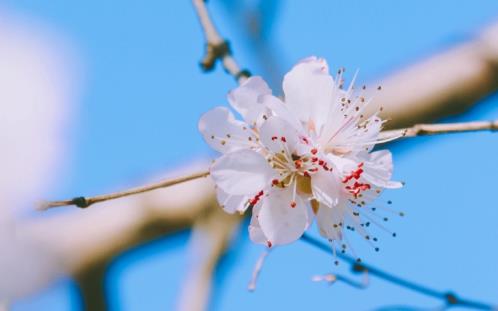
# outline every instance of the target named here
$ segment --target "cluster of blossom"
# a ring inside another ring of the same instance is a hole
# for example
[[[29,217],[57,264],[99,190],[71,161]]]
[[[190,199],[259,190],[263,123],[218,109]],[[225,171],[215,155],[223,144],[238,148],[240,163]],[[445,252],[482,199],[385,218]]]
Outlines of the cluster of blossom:
[[[391,180],[393,166],[391,154],[388,150],[372,151],[375,144],[398,138],[398,136],[378,138],[384,122],[376,113],[370,116],[363,116],[370,99],[365,97],[365,88],[356,91],[352,84],[344,89],[341,69],[335,79],[330,75],[326,61],[315,57],[311,57],[300,61],[283,79],[284,100],[272,95],[272,91],[261,77],[251,77],[228,95],[228,100],[233,109],[241,115],[244,120],[237,120],[228,108],[217,107],[204,114],[199,122],[199,129],[208,144],[223,155],[214,161],[210,169],[210,174],[216,185],[218,202],[228,213],[243,212],[252,207],[252,215],[249,231],[252,241],[270,247],[290,243],[301,237],[316,218],[320,234],[331,241],[342,241],[344,228],[352,228],[368,240],[368,234],[361,219],[365,206],[374,200],[384,188],[400,188],[402,184]]]

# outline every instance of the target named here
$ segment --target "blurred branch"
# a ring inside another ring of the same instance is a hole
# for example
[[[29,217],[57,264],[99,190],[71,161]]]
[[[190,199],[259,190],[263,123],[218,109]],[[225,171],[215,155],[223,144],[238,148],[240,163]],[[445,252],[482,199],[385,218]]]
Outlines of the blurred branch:
[[[211,19],[204,0],[192,0],[193,4],[198,16],[201,25],[205,35],[206,43],[206,51],[204,57],[201,62],[201,68],[205,71],[209,71],[213,69],[217,61],[220,60],[226,72],[233,76],[239,83],[243,82],[250,74],[248,70],[242,70],[232,56],[230,46],[228,41],[224,40],[218,32]]]
[[[497,310],[497,307],[482,302],[461,298],[455,293],[450,291],[444,292],[439,291],[407,280],[368,264],[359,262],[358,260],[346,254],[339,252],[335,252],[337,257],[351,265],[352,271],[356,273],[364,273],[368,271],[369,275],[377,277],[386,281],[419,293],[428,296],[441,300],[448,306],[458,306],[481,310]],[[312,237],[310,235],[304,234],[301,238],[303,241],[329,254],[333,254],[332,246],[327,244],[327,243]]]
[[[393,120],[387,125],[391,128],[407,127],[417,123],[432,122],[444,117],[461,113],[482,99],[498,89],[498,23],[495,23],[481,32],[471,41],[456,46],[441,53],[432,56],[391,75],[380,83],[384,90],[376,95],[371,108],[374,112],[379,106],[383,106],[384,110],[381,116]]]
[[[82,310],[101,311],[108,310],[108,304],[105,287],[105,278],[108,265],[107,261],[102,261],[75,275],[75,280],[79,288],[79,292],[81,297]]]
[[[44,218],[26,221],[18,232],[37,240],[62,259],[62,264],[68,273],[75,275],[89,271],[96,265],[107,261],[123,251],[150,240],[176,232],[191,227],[196,220],[211,208],[219,208],[216,202],[214,192],[214,185],[211,180],[202,178],[188,183],[178,184],[159,191],[145,193],[102,203],[102,208],[88,209],[70,213],[61,213]],[[193,171],[201,165],[192,164],[191,168],[182,171]]]
[[[43,203],[40,209],[43,210],[50,208],[70,205],[74,205],[82,208],[86,208],[95,203],[108,201],[128,196],[147,192],[168,187],[189,181],[209,176],[209,171],[204,170],[191,174],[169,179],[155,183],[122,191],[90,197],[77,197],[73,199],[58,201],[50,201]],[[381,132],[380,139],[395,136],[410,137],[441,134],[460,132],[481,131],[494,131],[498,130],[498,120],[494,121],[478,121],[458,123],[436,124],[418,124],[413,127],[386,131]]]
[[[193,262],[184,281],[179,301],[177,310],[184,311],[198,311],[205,310],[208,304],[213,280],[213,275],[218,262],[225,251],[229,241],[242,216],[228,214],[220,208],[216,208],[208,211],[208,215],[199,218],[194,224],[190,243],[190,258]]]

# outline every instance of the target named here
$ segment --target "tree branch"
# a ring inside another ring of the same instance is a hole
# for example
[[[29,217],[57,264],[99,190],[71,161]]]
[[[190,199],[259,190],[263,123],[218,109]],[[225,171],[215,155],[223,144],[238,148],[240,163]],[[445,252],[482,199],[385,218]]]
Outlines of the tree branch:
[[[393,119],[386,125],[390,128],[400,128],[419,123],[432,123],[443,117],[459,114],[471,107],[490,94],[498,90],[498,40],[498,23],[494,23],[485,28],[469,41],[453,46],[446,50],[423,59],[386,77],[377,83],[382,86],[383,91],[376,94],[371,106],[372,112],[377,110],[380,105],[384,108],[381,117]]]
[[[241,83],[251,75],[247,69],[241,69],[233,57],[231,51],[229,42],[222,38],[211,19],[204,0],[193,0],[193,4],[196,11],[206,39],[206,51],[204,56],[200,63],[201,67],[204,71],[209,71],[213,69],[217,61],[220,60],[225,71],[234,77],[238,83]]]
[[[452,133],[470,132],[477,131],[498,131],[498,120],[493,121],[477,121],[456,123],[436,124],[418,124],[408,128],[399,129],[393,130],[389,130],[381,132],[380,139],[387,137],[397,136],[401,135],[404,137],[411,137],[432,135]]]
[[[209,175],[209,171],[202,171],[184,176],[164,180],[159,182],[133,188],[122,191],[90,197],[85,197],[81,196],[66,200],[42,202],[39,207],[39,210],[44,210],[55,207],[74,205],[81,208],[86,208],[93,204],[116,199],[132,195],[148,192],[150,191],[168,187],[196,179],[205,177]]]
[[[213,279],[213,275],[219,260],[225,252],[230,240],[242,217],[236,214],[232,215],[227,213],[218,207],[210,210],[205,217],[201,217],[194,223],[189,243],[190,251],[189,258],[191,263],[183,284],[177,307],[177,311],[198,311],[205,310],[208,305]]]
[[[443,301],[448,307],[453,306],[453,307],[458,306],[481,310],[497,310],[498,307],[485,303],[477,301],[461,298],[455,293],[450,291],[444,292],[439,291],[413,282],[402,278],[365,263],[358,262],[357,260],[346,254],[339,252],[335,252],[337,257],[351,265],[352,271],[356,273],[364,273],[368,271],[369,275],[377,277],[386,281],[408,289]],[[322,241],[312,237],[305,233],[301,238],[301,240],[321,250],[330,254],[333,254],[331,246]]]
[[[146,192],[175,185],[196,179],[205,177],[209,175],[209,171],[205,170],[196,173],[165,180],[159,182],[122,191],[90,197],[84,197],[82,196],[72,199],[57,201],[50,201],[42,203],[39,209],[44,210],[55,207],[74,205],[82,208],[86,208],[93,204],[116,199],[128,196]],[[498,120],[494,121],[478,121],[458,123],[438,124],[419,124],[412,127],[394,130],[383,131],[380,135],[380,139],[393,136],[411,137],[451,133],[461,132],[482,131],[494,131],[498,130]]]

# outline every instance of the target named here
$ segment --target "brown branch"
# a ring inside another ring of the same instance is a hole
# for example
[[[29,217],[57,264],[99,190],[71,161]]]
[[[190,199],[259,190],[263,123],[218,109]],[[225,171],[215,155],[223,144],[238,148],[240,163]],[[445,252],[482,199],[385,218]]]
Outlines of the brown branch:
[[[236,61],[232,56],[229,42],[222,38],[211,19],[204,0],[193,0],[193,4],[196,11],[206,39],[206,50],[205,55],[201,62],[201,68],[205,71],[209,71],[213,69],[217,61],[220,60],[225,71],[234,77],[238,83],[242,83],[250,74],[248,70],[240,68]]]
[[[19,229],[19,233],[38,241],[61,259],[64,270],[73,275],[85,274],[92,270],[95,265],[105,262],[122,252],[147,241],[191,227],[194,222],[212,208],[219,208],[215,199],[213,182],[208,178],[200,178],[187,183],[178,184],[159,191],[142,193],[135,196],[124,197],[118,200],[102,202],[102,208],[88,209],[66,213],[60,213],[49,217],[37,218],[23,222]],[[195,168],[177,170],[175,175],[185,174],[207,164],[204,162],[195,164]]]
[[[196,179],[205,177],[209,175],[209,171],[202,171],[184,176],[168,179],[147,185],[107,194],[99,195],[92,197],[82,197],[82,196],[71,199],[58,201],[52,201],[42,202],[39,207],[39,210],[44,210],[55,207],[74,205],[81,208],[86,208],[93,204],[116,199],[132,195],[148,192],[150,191],[168,187]]]
[[[129,189],[122,191],[90,197],[77,197],[73,199],[58,201],[50,201],[42,203],[39,209],[44,210],[54,207],[73,205],[83,208],[89,207],[90,205],[101,202],[108,201],[132,195],[148,192],[154,190],[171,186],[196,179],[205,177],[209,175],[209,171],[205,170],[196,173],[170,179],[144,186]],[[380,139],[392,136],[410,137],[441,134],[461,132],[482,131],[494,131],[498,130],[498,120],[494,121],[478,121],[458,123],[438,124],[419,124],[409,128],[385,131],[381,132]]]
[[[408,128],[392,130],[383,131],[380,138],[402,135],[404,137],[408,137],[423,136],[440,134],[455,133],[478,131],[498,131],[498,120],[493,121],[478,121],[457,123],[435,124],[418,124]]]

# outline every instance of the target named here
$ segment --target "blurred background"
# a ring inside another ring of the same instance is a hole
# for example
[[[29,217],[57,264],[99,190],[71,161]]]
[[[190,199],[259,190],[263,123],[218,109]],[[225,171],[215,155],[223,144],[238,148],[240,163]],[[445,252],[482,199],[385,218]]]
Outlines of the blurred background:
[[[197,121],[201,114],[216,105],[227,105],[226,95],[237,83],[218,67],[207,75],[198,67],[205,48],[204,36],[190,1],[66,1],[4,0],[0,5],[0,134],[1,154],[0,199],[4,228],[16,227],[17,235],[0,243],[1,269],[0,297],[11,310],[202,310],[191,306],[194,299],[208,310],[232,310],[325,308],[335,310],[393,310],[434,309],[442,306],[442,302],[372,277],[367,288],[359,289],[342,282],[330,285],[310,281],[313,274],[336,273],[361,280],[345,263],[334,267],[332,257],[302,242],[275,249],[266,261],[255,292],[247,292],[247,284],[262,247],[250,243],[245,222],[222,233],[220,254],[204,271],[201,263],[213,235],[209,224],[188,215],[176,222],[165,210],[174,204],[190,207],[211,204],[211,185],[204,182],[173,192],[161,191],[144,198],[132,198],[83,210],[72,207],[51,210],[42,214],[33,211],[34,201],[103,193],[157,179],[181,168],[204,167],[214,156],[197,131]],[[498,27],[498,4],[497,0],[459,1],[345,1],[211,0],[207,4],[222,36],[229,39],[237,61],[254,74],[263,76],[279,94],[281,77],[297,60],[314,54],[327,59],[332,71],[345,66],[349,77],[359,68],[358,84],[382,85],[384,90],[376,100],[385,104],[393,126],[405,126],[423,121],[451,122],[498,119]],[[498,239],[496,190],[498,134],[481,132],[413,138],[388,146],[394,153],[395,179],[407,182],[403,189],[385,193],[379,201],[393,200],[393,207],[406,213],[403,219],[392,218],[386,225],[398,234],[396,238],[379,231],[380,252],[374,252],[366,243],[355,241],[355,250],[365,262],[430,287],[498,305]],[[196,278],[212,278],[212,288],[199,297]],[[136,222],[147,218],[147,226],[135,229]]]

